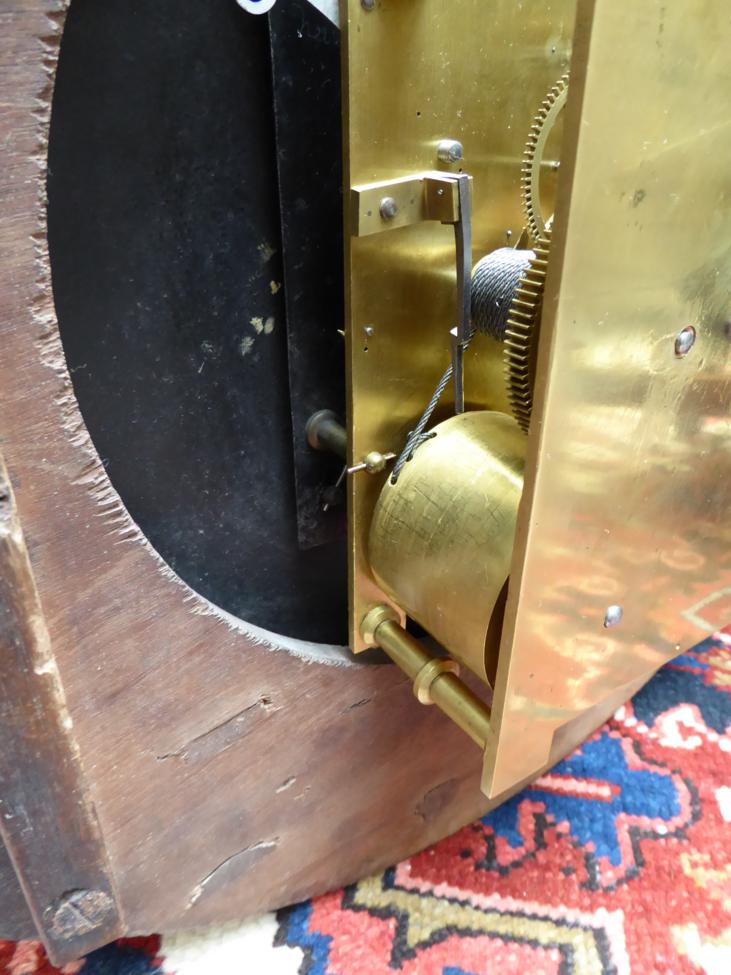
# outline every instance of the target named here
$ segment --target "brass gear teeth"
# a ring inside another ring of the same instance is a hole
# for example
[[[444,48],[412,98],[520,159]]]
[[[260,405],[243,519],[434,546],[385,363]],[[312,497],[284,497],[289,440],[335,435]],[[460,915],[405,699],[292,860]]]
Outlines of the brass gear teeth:
[[[533,402],[533,387],[537,341],[550,247],[550,229],[544,235],[535,249],[535,256],[522,274],[510,305],[503,348],[503,355],[506,385],[511,409],[521,429],[527,434],[529,428]]]
[[[521,197],[528,230],[533,244],[539,244],[546,232],[546,223],[543,219],[540,209],[540,201],[538,197],[539,178],[544,145],[556,118],[564,106],[569,82],[569,74],[565,73],[549,91],[533,121],[524,152],[521,167]]]

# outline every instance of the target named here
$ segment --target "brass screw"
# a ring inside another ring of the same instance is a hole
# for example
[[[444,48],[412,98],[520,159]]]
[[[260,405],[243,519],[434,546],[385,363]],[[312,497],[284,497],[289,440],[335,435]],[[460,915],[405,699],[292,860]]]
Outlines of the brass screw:
[[[675,341],[675,353],[676,357],[681,358],[687,355],[694,345],[696,338],[696,330],[692,325],[684,327],[677,335]]]
[[[451,139],[444,139],[439,142],[437,146],[437,156],[440,162],[453,164],[462,160],[463,156],[463,146],[459,141]]]
[[[390,220],[394,218],[398,211],[398,205],[393,197],[385,197],[380,201],[379,210],[381,217],[385,220]]]

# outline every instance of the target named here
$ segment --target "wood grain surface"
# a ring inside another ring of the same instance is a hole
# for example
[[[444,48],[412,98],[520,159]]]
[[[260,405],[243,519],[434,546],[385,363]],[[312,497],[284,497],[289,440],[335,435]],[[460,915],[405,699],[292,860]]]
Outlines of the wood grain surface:
[[[292,645],[285,651],[264,634],[224,616],[175,577],[148,546],[112,488],[89,439],[71,390],[54,312],[45,230],[46,143],[55,65],[66,6],[57,0],[5,0],[0,13],[0,386],[0,435],[33,571],[86,776],[112,869],[125,931],[167,930],[231,919],[289,903],[353,881],[418,850],[478,816],[487,805],[479,790],[480,752],[433,709],[418,706],[405,679],[392,666],[369,666]],[[0,934],[10,931],[12,890],[0,892]]]
[[[14,869],[4,845],[0,841],[0,919],[2,926],[1,931],[4,938],[18,940],[37,937],[37,932]]]
[[[84,779],[63,690],[29,562],[9,480],[0,457],[0,741],[0,833],[36,926],[54,962],[66,963],[120,934],[122,930],[109,868],[96,817]]]

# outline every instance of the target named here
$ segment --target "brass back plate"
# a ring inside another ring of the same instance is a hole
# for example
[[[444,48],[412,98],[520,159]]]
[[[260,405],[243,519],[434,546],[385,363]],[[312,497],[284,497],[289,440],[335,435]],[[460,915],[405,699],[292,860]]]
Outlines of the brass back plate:
[[[458,0],[379,0],[373,10],[364,10],[359,0],[348,0],[341,5],[344,58],[346,186],[354,187],[439,170],[453,174],[463,170],[473,176],[474,256],[518,240],[523,222],[520,207],[520,162],[529,125],[546,92],[567,68],[574,20],[574,0],[555,0],[550,4],[519,4],[512,0]],[[454,229],[431,220],[360,237],[349,236],[357,221],[357,197],[346,194],[347,359],[348,363],[350,464],[359,463],[368,451],[398,452],[415,417],[421,413],[449,359],[449,331],[457,322]],[[357,627],[370,606],[387,601],[369,574],[366,550],[371,517],[384,478],[360,472],[349,482],[351,648],[364,649]],[[466,358],[466,398],[468,405],[507,411],[500,346],[479,336]],[[460,140],[465,148],[462,163],[439,164],[436,143],[445,138]],[[449,392],[435,420],[449,415]]]

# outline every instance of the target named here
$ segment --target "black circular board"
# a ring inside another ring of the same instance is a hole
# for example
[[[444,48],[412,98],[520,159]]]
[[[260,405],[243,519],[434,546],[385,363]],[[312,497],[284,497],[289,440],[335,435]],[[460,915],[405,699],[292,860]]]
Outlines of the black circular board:
[[[73,0],[64,33],[54,99],[49,150],[49,238],[55,300],[63,344],[81,412],[111,480],[131,514],[162,557],[191,587],[234,615],[288,636],[334,644],[346,641],[346,548],[341,540],[303,551],[298,548],[271,84],[266,18],[247,15],[231,0]]]

